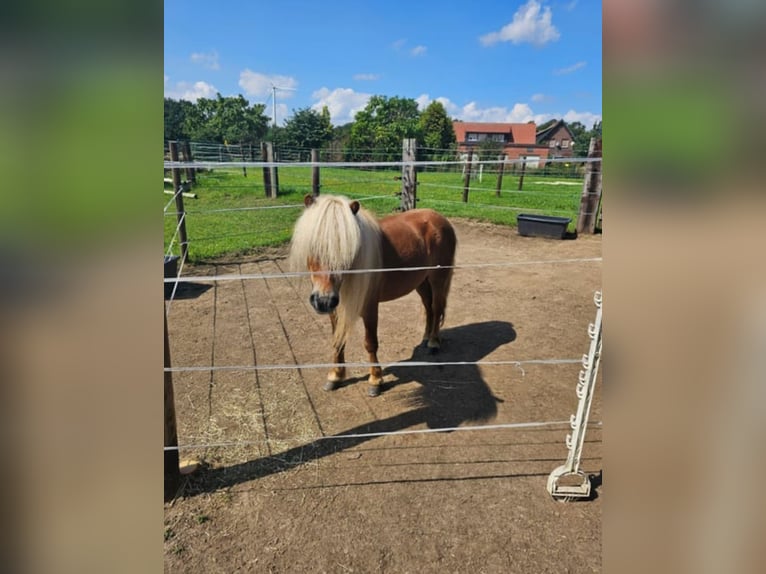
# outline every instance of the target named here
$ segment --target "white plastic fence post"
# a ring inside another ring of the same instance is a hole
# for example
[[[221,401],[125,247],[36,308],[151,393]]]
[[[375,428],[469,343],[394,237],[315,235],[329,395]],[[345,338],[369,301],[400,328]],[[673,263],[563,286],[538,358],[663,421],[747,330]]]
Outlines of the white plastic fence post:
[[[595,323],[589,324],[588,331],[591,341],[588,355],[583,355],[583,365],[576,388],[576,394],[579,400],[576,415],[571,415],[570,423],[573,433],[566,436],[566,444],[569,450],[568,456],[565,464],[552,471],[547,482],[547,488],[552,497],[566,501],[575,498],[586,498],[590,497],[591,486],[589,478],[580,470],[580,463],[582,451],[600,359],[602,346],[602,291],[597,291],[593,299],[597,309]]]

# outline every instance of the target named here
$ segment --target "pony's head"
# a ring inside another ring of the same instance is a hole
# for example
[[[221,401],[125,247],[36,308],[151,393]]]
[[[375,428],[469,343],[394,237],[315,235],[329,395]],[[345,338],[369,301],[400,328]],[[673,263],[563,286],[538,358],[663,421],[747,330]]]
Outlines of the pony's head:
[[[370,282],[369,274],[357,274],[343,275],[343,271],[373,267],[377,267],[379,260],[379,228],[370,214],[360,208],[359,201],[353,201],[341,196],[323,195],[315,198],[308,194],[303,200],[306,208],[296,223],[291,244],[291,267],[309,269],[312,289],[309,299],[311,305],[319,313],[331,313],[344,302],[348,310],[357,315],[366,297]]]

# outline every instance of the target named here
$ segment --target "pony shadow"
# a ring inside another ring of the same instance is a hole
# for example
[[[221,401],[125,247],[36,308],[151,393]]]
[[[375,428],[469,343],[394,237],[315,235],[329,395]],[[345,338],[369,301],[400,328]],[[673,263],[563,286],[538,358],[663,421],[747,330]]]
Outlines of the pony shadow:
[[[390,366],[384,372],[386,380],[383,391],[415,382],[418,386],[405,394],[405,400],[411,408],[399,414],[354,427],[327,439],[321,438],[275,455],[220,468],[206,468],[189,477],[184,489],[186,497],[215,491],[284,471],[301,464],[317,460],[364,443],[375,437],[367,436],[343,436],[397,431],[423,424],[432,429],[458,427],[461,423],[486,421],[496,416],[499,399],[494,397],[476,364],[438,366],[440,361],[473,363],[480,360],[499,347],[515,340],[516,333],[511,323],[500,321],[489,321],[442,330],[443,347],[439,355],[432,355],[421,345],[415,347],[408,361],[427,361],[436,365],[425,367]]]
[[[393,376],[393,380],[384,382],[382,391],[413,382],[420,383],[410,394],[408,401],[414,409],[424,409],[426,426],[433,429],[455,427],[465,422],[480,422],[494,418],[497,413],[497,403],[501,401],[492,395],[477,365],[473,364],[457,365],[439,365],[441,358],[445,361],[472,363],[479,361],[501,346],[513,342],[517,336],[512,324],[500,321],[489,321],[442,330],[442,347],[439,354],[433,356],[423,344],[415,347],[408,361],[417,362],[428,362],[434,365],[414,367],[392,365],[384,370],[384,375]]]

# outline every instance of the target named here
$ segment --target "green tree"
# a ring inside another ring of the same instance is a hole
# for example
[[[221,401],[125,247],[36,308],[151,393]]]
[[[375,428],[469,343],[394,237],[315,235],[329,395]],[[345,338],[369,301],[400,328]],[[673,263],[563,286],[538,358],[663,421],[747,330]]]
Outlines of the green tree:
[[[448,115],[446,110],[441,102],[433,101],[428,106],[421,114],[418,123],[418,128],[421,134],[421,145],[427,149],[424,155],[428,157],[434,157],[443,155],[445,150],[453,148],[456,142],[456,138],[453,127],[452,120]]]
[[[282,144],[290,148],[297,148],[301,153],[301,159],[307,159],[310,149],[314,148],[319,149],[323,147],[332,139],[333,131],[329,111],[325,105],[321,113],[308,107],[294,111],[291,118],[285,122]]]
[[[581,122],[576,121],[566,124],[572,134],[573,138],[573,151],[574,157],[586,157],[587,155],[591,134]]]
[[[334,127],[331,141],[329,144],[327,152],[324,157],[329,161],[342,161],[351,159],[350,154],[347,154],[350,144],[351,132],[353,125],[353,121],[339,126]]]
[[[248,101],[242,95],[225,97],[218,93],[215,99],[200,98],[186,116],[184,124],[185,129],[190,138],[199,141],[208,141],[222,143],[254,143],[258,141],[266,134],[268,127],[268,117],[264,114],[265,104],[255,104],[251,106]]]
[[[590,142],[591,138],[601,138],[601,128],[602,124],[600,121],[595,123],[593,127],[589,131],[581,122],[572,122],[568,126],[573,135],[573,150],[575,157],[587,157]]]
[[[420,139],[418,105],[414,99],[376,95],[371,97],[366,107],[356,114],[349,141],[351,154],[354,160],[396,161],[401,158],[402,140],[406,138],[415,138]]]
[[[168,98],[164,98],[164,141],[175,140],[188,140],[189,138],[185,128],[185,119],[194,105],[190,102],[185,100],[175,100]]]

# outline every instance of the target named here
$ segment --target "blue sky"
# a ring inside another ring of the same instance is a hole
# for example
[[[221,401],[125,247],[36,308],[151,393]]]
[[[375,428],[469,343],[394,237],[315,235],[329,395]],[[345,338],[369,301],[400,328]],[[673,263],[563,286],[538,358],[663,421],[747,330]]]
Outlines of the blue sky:
[[[451,117],[465,121],[526,122],[532,120],[539,124],[551,118],[580,121],[590,128],[595,120],[601,120],[601,2],[584,0],[545,1],[541,0],[458,2],[422,0],[365,2],[361,0],[213,2],[165,0],[164,96],[188,99],[242,94],[252,103],[265,103],[270,117],[273,109],[273,86],[277,86],[276,111],[279,125],[297,108],[328,106],[334,125],[348,123],[373,94],[417,99],[422,110],[432,100],[442,101]]]

